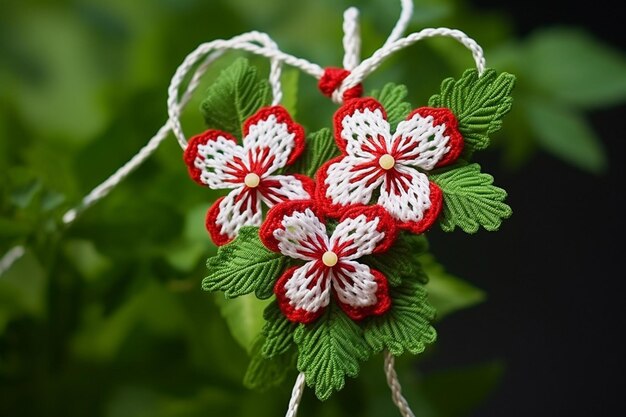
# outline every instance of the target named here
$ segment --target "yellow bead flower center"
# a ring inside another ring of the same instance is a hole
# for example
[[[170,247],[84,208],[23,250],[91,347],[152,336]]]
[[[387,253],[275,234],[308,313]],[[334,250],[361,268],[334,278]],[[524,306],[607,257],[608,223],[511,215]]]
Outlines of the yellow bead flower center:
[[[249,173],[245,176],[244,181],[245,185],[250,188],[254,188],[258,186],[260,182],[260,177],[255,173]]]
[[[327,251],[323,254],[322,258],[322,262],[328,267],[332,267],[336,265],[338,261],[338,256],[332,251]]]
[[[389,170],[393,168],[395,164],[395,159],[389,154],[383,154],[379,159],[379,164],[381,168],[385,170]]]

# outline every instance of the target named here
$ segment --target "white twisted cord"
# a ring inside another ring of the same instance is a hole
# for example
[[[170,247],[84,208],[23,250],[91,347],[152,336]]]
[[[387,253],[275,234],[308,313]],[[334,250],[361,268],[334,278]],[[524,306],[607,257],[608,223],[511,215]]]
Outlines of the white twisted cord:
[[[343,30],[344,34],[343,39],[344,54],[343,63],[343,67],[350,71],[358,65],[360,60],[361,39],[360,34],[360,30],[358,21],[359,11],[353,7],[349,7],[344,13]]]
[[[300,373],[297,378],[293,388],[291,397],[286,415],[286,417],[296,417],[299,406],[301,400],[305,385],[305,373]]]
[[[399,18],[391,33],[383,46],[383,48],[387,47],[394,42],[402,37],[412,17],[413,13],[413,0],[401,0],[401,4],[402,10]]]
[[[398,408],[402,416],[403,417],[415,417],[414,413],[411,410],[406,400],[402,395],[401,390],[401,386],[394,367],[395,357],[388,351],[384,351],[384,369],[388,385],[390,387],[392,394],[392,399]]]

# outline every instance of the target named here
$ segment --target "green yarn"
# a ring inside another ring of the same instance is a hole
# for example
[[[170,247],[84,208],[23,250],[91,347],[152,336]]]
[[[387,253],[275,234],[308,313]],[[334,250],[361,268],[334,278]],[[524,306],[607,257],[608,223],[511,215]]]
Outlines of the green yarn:
[[[264,338],[259,338],[254,345],[252,352],[252,357],[244,376],[243,383],[245,387],[262,391],[282,383],[289,372],[294,366],[296,353],[295,349],[289,350],[280,355],[275,356],[269,359],[262,354],[261,350],[265,342]]]
[[[294,165],[290,172],[295,173],[301,173],[309,177],[313,178],[316,173],[325,162],[332,158],[341,155],[336,143],[331,130],[326,127],[320,130],[312,133],[307,136],[305,151]]]
[[[288,320],[281,311],[276,300],[267,306],[263,314],[266,322],[263,328],[262,333],[265,339],[261,351],[264,357],[269,358],[284,354],[293,346],[293,334],[298,324]]]
[[[239,58],[223,71],[207,91],[206,99],[201,104],[200,109],[204,117],[206,125],[210,128],[214,128],[231,133],[237,137],[242,138],[242,127],[245,120],[251,116],[260,108],[271,103],[271,94],[268,82],[258,76],[256,67],[250,65],[247,59]]]
[[[401,355],[405,350],[413,354],[418,354],[424,351],[425,345],[434,342],[436,338],[435,329],[429,324],[435,315],[435,310],[427,301],[427,293],[423,283],[416,280],[405,279],[400,286],[390,288],[390,294],[392,301],[392,307],[385,315],[371,319],[365,328],[364,335],[373,352],[377,353],[385,349],[389,350],[393,355]]]
[[[444,205],[442,214],[439,219],[440,225],[443,230],[449,232],[454,230],[457,226],[467,233],[476,233],[481,225],[488,231],[495,231],[500,227],[502,220],[511,216],[512,212],[511,208],[503,201],[507,195],[506,191],[493,185],[493,176],[480,172],[480,164],[470,164],[457,167],[438,174],[431,174],[430,179],[438,185],[443,192]]]
[[[358,324],[345,315],[337,305],[331,303],[322,317],[312,324],[299,326],[295,331],[294,339],[298,346],[298,354],[297,367],[300,372],[304,372],[307,385],[314,388],[316,396],[321,400],[327,400],[333,392],[343,388],[345,381],[345,376],[356,377],[360,369],[359,362],[368,359],[371,353],[371,349],[363,338],[362,330]]]
[[[362,262],[375,269],[383,273],[391,286],[399,286],[404,278],[415,279],[426,281],[425,275],[422,272],[418,258],[423,253],[428,249],[428,242],[425,235],[416,235],[406,232],[399,234],[397,240],[387,252],[381,255],[371,255],[361,258]]]
[[[391,83],[387,83],[380,91],[376,90],[372,91],[371,96],[379,101],[383,106],[387,114],[387,119],[393,132],[399,122],[406,119],[406,118],[412,109],[412,105],[410,103],[405,101],[408,94],[407,86]]]
[[[202,288],[206,291],[223,291],[226,298],[232,298],[253,292],[261,299],[269,298],[273,293],[273,286],[287,265],[288,258],[279,253],[272,252],[265,247],[260,240],[257,227],[245,226],[240,229],[237,237],[231,242],[219,248],[217,255],[206,261],[209,274],[202,282]]]
[[[492,69],[487,69],[480,78],[476,70],[466,70],[459,80],[448,78],[442,82],[441,93],[430,97],[429,106],[436,107],[446,107],[452,110],[459,123],[459,129],[463,136],[466,150],[468,154],[475,150],[485,149],[489,144],[489,135],[500,129],[502,124],[502,117],[510,110],[512,103],[511,92],[515,82],[515,76],[507,73],[498,74]]]

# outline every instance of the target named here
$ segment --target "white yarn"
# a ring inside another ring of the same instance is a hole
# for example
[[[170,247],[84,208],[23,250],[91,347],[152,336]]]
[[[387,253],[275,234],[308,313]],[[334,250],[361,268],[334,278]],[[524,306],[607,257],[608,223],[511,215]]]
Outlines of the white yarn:
[[[305,373],[299,373],[293,388],[291,397],[286,415],[286,417],[296,417],[299,406],[304,389],[305,385]]]
[[[389,351],[384,351],[384,369],[388,385],[390,387],[392,394],[392,399],[398,408],[402,416],[403,417],[415,417],[414,413],[411,410],[406,399],[402,396],[401,389],[401,385],[398,379],[394,366],[395,358]]]
[[[361,39],[359,29],[358,17],[359,13],[358,9],[351,7],[344,12],[343,31],[344,32],[343,41],[344,52],[343,65],[344,69],[351,70],[359,64],[360,59]]]

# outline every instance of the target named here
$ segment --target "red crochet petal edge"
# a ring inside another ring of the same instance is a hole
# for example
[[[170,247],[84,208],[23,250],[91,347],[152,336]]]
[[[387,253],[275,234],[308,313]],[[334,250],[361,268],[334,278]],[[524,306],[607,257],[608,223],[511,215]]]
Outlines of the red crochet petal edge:
[[[225,197],[219,197],[208,210],[206,216],[205,221],[205,225],[208,232],[213,242],[218,246],[222,246],[228,243],[233,240],[227,235],[223,233],[222,235],[220,226],[216,223],[217,217],[219,214],[220,210],[219,206],[221,202]]]
[[[303,266],[295,266],[286,270],[283,274],[277,281],[274,287],[274,291],[280,309],[287,319],[293,322],[307,324],[316,320],[325,310],[325,308],[320,308],[315,312],[311,312],[301,309],[296,308],[290,304],[290,300],[287,298],[286,293],[285,286],[287,282],[293,275],[297,269]]]
[[[221,136],[236,143],[238,142],[231,134],[219,130],[209,129],[202,133],[192,137],[189,141],[187,146],[183,154],[183,159],[188,168],[189,175],[195,182],[201,185],[206,186],[201,180],[202,170],[196,168],[194,164],[195,160],[198,156],[198,146],[203,145],[212,140],[215,140]]]
[[[379,253],[387,251],[394,243],[398,233],[398,229],[396,225],[396,221],[388,212],[385,208],[377,204],[375,205],[355,205],[347,206],[343,214],[340,219],[341,222],[349,218],[355,218],[364,214],[368,221],[371,221],[378,217],[379,221],[377,227],[377,231],[385,234],[383,239],[376,247],[372,253]]]
[[[329,217],[336,218],[340,218],[348,206],[333,203],[331,198],[326,196],[326,192],[328,187],[325,183],[325,181],[328,176],[328,169],[331,164],[338,162],[346,156],[342,155],[329,160],[320,167],[317,172],[315,178],[316,185],[315,192],[315,199],[322,212]]]
[[[422,107],[415,110],[408,116],[407,120],[416,114],[418,114],[423,117],[432,116],[434,120],[434,125],[438,125],[445,124],[446,128],[444,132],[444,135],[449,137],[448,145],[450,149],[435,166],[436,167],[444,166],[452,163],[458,159],[464,148],[464,142],[463,137],[458,128],[458,122],[456,117],[449,108],[445,108]]]
[[[282,221],[285,216],[289,215],[295,211],[302,211],[310,208],[323,224],[325,221],[324,217],[313,200],[307,199],[309,200],[300,200],[288,201],[280,203],[271,208],[268,212],[265,220],[261,226],[259,232],[259,236],[263,244],[269,249],[275,252],[280,252],[277,239],[274,236],[274,231],[283,228]]]
[[[388,117],[382,104],[375,99],[370,97],[366,97],[364,98],[355,98],[349,100],[335,112],[333,120],[334,120],[334,135],[337,145],[344,154],[346,149],[346,141],[341,137],[342,127],[342,122],[345,117],[353,114],[358,110],[369,109],[373,111],[377,109],[381,110],[384,119]]]
[[[426,231],[435,223],[441,212],[443,204],[443,194],[438,185],[430,181],[429,188],[430,192],[429,196],[431,203],[431,207],[425,211],[424,216],[420,221],[416,221],[398,222],[397,225],[400,229],[409,231],[415,234],[420,234]]]
[[[370,316],[375,316],[385,314],[390,308],[392,303],[389,291],[387,278],[380,272],[370,268],[371,273],[373,274],[378,285],[376,293],[377,302],[374,306],[360,307],[354,307],[340,301],[336,295],[334,299],[345,313],[347,315],[353,320],[358,321]]]
[[[278,123],[283,123],[287,125],[288,131],[295,134],[294,141],[294,147],[287,161],[287,165],[293,164],[305,149],[305,137],[304,128],[299,124],[294,121],[288,112],[283,106],[278,105],[276,106],[267,106],[260,109],[252,116],[245,121],[243,128],[243,133],[244,137],[248,134],[251,126],[263,120],[267,120],[270,115],[274,115],[276,118]]]

